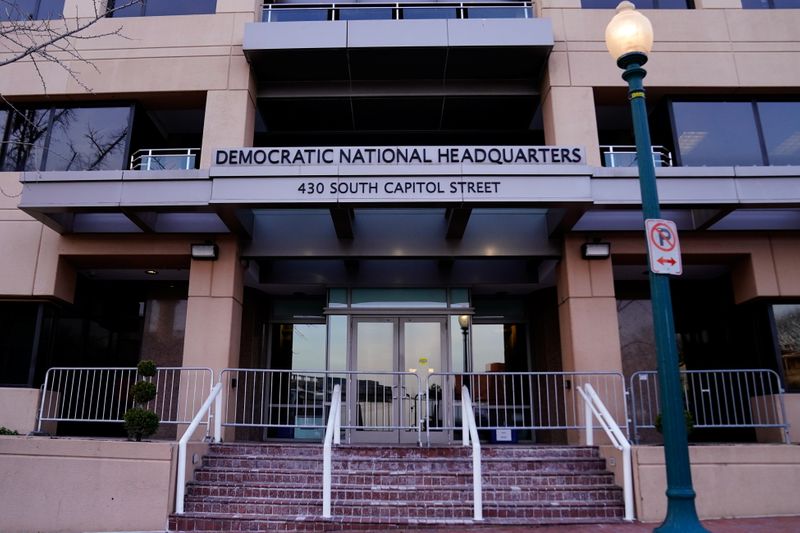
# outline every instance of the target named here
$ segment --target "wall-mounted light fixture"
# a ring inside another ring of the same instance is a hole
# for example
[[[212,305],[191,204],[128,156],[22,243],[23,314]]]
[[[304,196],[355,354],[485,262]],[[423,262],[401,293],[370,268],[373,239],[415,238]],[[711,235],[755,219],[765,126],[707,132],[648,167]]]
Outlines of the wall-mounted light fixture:
[[[584,243],[581,247],[581,255],[583,259],[591,260],[592,259],[607,259],[610,255],[610,243],[606,242],[593,242],[591,243]]]
[[[219,252],[218,246],[216,244],[208,243],[200,243],[198,244],[191,244],[191,258],[197,260],[217,260]]]

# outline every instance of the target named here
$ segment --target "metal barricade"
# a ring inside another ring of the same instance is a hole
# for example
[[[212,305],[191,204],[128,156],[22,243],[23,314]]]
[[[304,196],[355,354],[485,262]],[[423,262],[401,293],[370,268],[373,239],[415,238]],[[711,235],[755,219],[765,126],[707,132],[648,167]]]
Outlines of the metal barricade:
[[[37,431],[41,431],[43,422],[92,422],[103,423],[122,422],[125,411],[133,406],[129,392],[132,385],[140,379],[136,368],[92,367],[71,368],[65,367],[54,367],[47,371],[43,388]],[[157,414],[162,424],[189,423],[213,388],[213,370],[203,367],[160,367],[152,378],[143,378],[156,384],[157,397],[144,406]]]
[[[627,410],[624,379],[621,373],[539,372],[488,372],[484,373],[431,373],[427,379],[426,418],[423,422],[430,442],[430,432],[461,428],[461,385],[466,385],[471,392],[474,416],[478,430],[551,430],[581,429],[585,427],[584,412],[579,399],[578,387],[590,383],[613,417],[620,422],[627,434]]]
[[[342,397],[342,429],[348,430],[348,436],[352,438],[354,432],[407,431],[416,432],[416,440],[421,441],[420,409],[423,397],[421,380],[416,374],[407,372],[313,371],[228,368],[220,372],[220,381],[223,385],[222,425],[229,427],[271,428],[271,437],[322,440],[334,385],[341,385]]]
[[[684,407],[694,428],[774,428],[783,430],[783,440],[788,443],[788,424],[786,420],[783,393],[780,377],[771,369],[730,369],[726,370],[690,370],[681,372]],[[634,440],[638,443],[640,439],[640,429],[656,429],[660,412],[660,400],[656,371],[642,371],[632,374],[630,382],[631,406]]]

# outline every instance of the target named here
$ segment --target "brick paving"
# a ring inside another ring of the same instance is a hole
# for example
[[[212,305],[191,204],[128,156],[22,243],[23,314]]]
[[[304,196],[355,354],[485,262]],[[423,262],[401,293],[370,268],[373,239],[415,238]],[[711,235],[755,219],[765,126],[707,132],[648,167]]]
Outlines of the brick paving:
[[[647,524],[635,523],[633,524],[602,524],[568,525],[514,526],[469,526],[428,529],[404,529],[398,530],[407,533],[422,531],[426,533],[459,533],[464,532],[489,533],[521,533],[525,532],[552,533],[640,533],[651,532],[659,524]],[[706,520],[701,523],[712,533],[800,533],[800,516],[782,517],[747,518],[733,519]]]

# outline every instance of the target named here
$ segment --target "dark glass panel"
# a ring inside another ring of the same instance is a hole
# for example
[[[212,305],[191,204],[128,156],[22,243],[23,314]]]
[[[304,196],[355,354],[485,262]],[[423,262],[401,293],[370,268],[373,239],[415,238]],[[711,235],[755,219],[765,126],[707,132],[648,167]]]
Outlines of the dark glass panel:
[[[18,112],[10,111],[11,116],[4,139],[2,163],[0,167],[3,171],[21,171],[38,170],[40,164],[49,126],[50,110],[22,109]]]
[[[143,16],[144,8],[144,3],[135,3],[128,5],[132,0],[109,0],[108,6],[108,10],[115,9],[109,16],[114,17],[134,17]]]
[[[338,10],[338,20],[388,20],[393,19],[394,10],[390,7],[386,7],[384,8],[342,8]]]
[[[763,160],[751,102],[673,102],[672,106],[675,126],[675,143],[679,157],[680,164],[684,166],[696,166],[763,165]]]
[[[27,385],[29,377],[36,325],[38,304],[31,303],[3,302],[0,306],[0,322],[3,326],[3,333],[0,337],[0,385]]]
[[[208,14],[216,12],[216,0],[146,0],[145,11],[145,16],[160,16],[171,15],[194,14]]]
[[[453,19],[458,18],[457,8],[437,7],[404,7],[402,11],[402,19]]]
[[[41,19],[55,19],[62,18],[64,9],[64,0],[41,0],[36,18]]]
[[[324,21],[329,20],[329,10],[322,6],[318,8],[275,8],[265,11],[263,15],[264,21],[275,22],[308,21]]]
[[[124,160],[130,123],[130,107],[118,108],[87,108],[55,109],[51,138],[47,153],[46,170],[99,170],[120,169],[124,168]]]
[[[638,0],[635,2],[637,9],[687,9],[691,7],[687,0]],[[581,0],[581,6],[585,9],[615,9],[619,3],[617,0]]]
[[[758,102],[758,109],[768,157],[769,165],[800,165],[800,102]]]
[[[800,305],[795,304],[772,305],[777,335],[778,344],[787,390],[795,392],[800,391]]]
[[[25,20],[31,18],[36,9],[36,0],[18,0],[14,2],[0,2],[0,20]]]
[[[495,7],[468,7],[466,18],[476,19],[521,18],[533,18],[531,7],[513,6],[503,7],[497,6]]]

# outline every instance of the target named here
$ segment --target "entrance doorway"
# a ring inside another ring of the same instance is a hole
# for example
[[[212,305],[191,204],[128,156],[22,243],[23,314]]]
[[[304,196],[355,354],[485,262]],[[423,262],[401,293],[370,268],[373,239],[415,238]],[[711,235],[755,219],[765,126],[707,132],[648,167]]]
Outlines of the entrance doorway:
[[[351,440],[355,442],[417,442],[420,433],[430,422],[427,418],[439,416],[434,412],[428,413],[426,398],[428,374],[449,371],[446,328],[446,317],[353,317],[349,369],[355,372],[347,395],[352,421]]]

